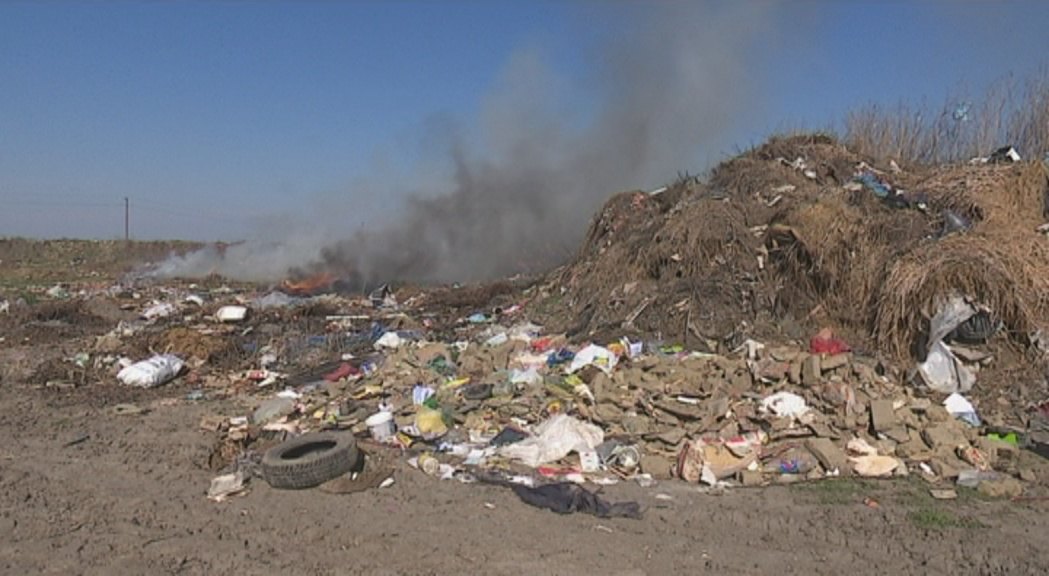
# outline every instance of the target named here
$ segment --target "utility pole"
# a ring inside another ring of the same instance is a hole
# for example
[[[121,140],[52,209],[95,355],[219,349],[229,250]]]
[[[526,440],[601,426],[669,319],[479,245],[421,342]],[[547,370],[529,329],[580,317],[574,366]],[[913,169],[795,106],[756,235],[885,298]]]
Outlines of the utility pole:
[[[125,214],[124,223],[125,241],[129,241],[129,198],[125,196],[124,200]]]

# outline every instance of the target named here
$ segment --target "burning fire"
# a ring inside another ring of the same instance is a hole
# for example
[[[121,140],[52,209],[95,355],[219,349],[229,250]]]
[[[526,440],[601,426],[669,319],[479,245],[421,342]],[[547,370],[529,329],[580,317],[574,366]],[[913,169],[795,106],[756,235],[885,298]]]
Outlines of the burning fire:
[[[282,283],[282,290],[291,295],[306,296],[315,295],[330,290],[338,278],[329,272],[323,272],[298,280],[285,279]]]

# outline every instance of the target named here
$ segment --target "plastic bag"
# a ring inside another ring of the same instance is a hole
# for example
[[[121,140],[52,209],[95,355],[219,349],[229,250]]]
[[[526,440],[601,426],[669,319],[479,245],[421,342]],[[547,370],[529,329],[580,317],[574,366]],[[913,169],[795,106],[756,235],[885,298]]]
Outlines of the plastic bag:
[[[518,460],[533,468],[559,460],[572,452],[592,451],[604,441],[604,433],[599,427],[573,418],[564,414],[558,414],[536,427],[534,435],[522,441],[502,447],[499,451],[502,456]]]
[[[239,322],[244,320],[248,311],[246,307],[242,306],[229,305],[221,307],[216,313],[216,318],[221,322]]]
[[[926,360],[918,366],[918,371],[926,385],[931,389],[940,393],[949,394],[969,391],[975,383],[975,376],[951,351],[943,342],[943,339],[960,325],[967,321],[977,313],[977,309],[963,298],[954,296],[944,305],[930,321],[929,346]]]
[[[615,367],[619,358],[606,348],[592,344],[587,346],[578,352],[573,359],[567,371],[569,374],[574,373],[586,366],[593,365],[609,375]]]
[[[942,340],[955,329],[977,313],[977,309],[970,304],[963,298],[954,296],[937,313],[930,322],[930,332],[929,337],[930,349]]]
[[[183,361],[176,356],[169,354],[155,356],[149,359],[138,362],[124,368],[118,373],[117,378],[126,385],[146,388],[150,388],[164,384],[175,378],[181,371],[184,365]]]
[[[384,333],[375,343],[374,345],[376,349],[388,348],[389,349],[395,349],[401,347],[404,343],[404,339],[396,332],[390,331]]]
[[[146,320],[152,320],[160,318],[165,318],[177,312],[176,306],[170,303],[154,303],[141,313],[140,317]]]
[[[810,410],[804,398],[796,394],[790,392],[782,391],[769,396],[763,399],[761,405],[762,412],[771,412],[778,416],[796,419],[805,415]]]
[[[926,385],[934,391],[946,394],[963,393],[970,391],[975,383],[975,375],[958,360],[946,345],[938,340],[931,348],[927,356],[926,361],[918,365],[918,371]]]

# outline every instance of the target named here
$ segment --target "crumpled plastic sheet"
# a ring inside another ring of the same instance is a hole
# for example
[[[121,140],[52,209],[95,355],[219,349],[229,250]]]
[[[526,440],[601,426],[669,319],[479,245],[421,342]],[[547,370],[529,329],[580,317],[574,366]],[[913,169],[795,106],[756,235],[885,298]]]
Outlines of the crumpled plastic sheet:
[[[579,452],[592,451],[604,441],[604,433],[602,429],[594,425],[576,419],[564,414],[557,414],[536,427],[533,436],[519,442],[505,446],[500,449],[500,454],[508,458],[515,459],[533,468],[559,460],[573,451]]]
[[[937,392],[947,394],[969,392],[975,383],[975,376],[951,351],[942,341],[938,341],[931,348],[924,363],[918,365],[918,370],[922,378],[928,387]]]
[[[926,361],[918,365],[918,371],[927,386],[934,391],[947,394],[969,392],[975,383],[975,376],[953,353],[943,342],[944,338],[960,325],[977,313],[977,309],[962,297],[954,296],[937,313],[930,322],[929,345]]]

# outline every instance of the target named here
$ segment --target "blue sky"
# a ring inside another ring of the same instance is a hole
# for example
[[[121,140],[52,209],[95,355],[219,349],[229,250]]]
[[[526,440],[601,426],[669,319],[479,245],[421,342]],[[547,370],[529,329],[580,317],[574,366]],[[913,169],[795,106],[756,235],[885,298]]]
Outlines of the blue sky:
[[[131,198],[133,236],[143,238],[237,239],[263,223],[280,227],[289,213],[299,223],[339,210],[348,227],[395,212],[403,190],[418,190],[446,175],[448,133],[485,150],[477,129],[507,70],[521,53],[534,54],[545,72],[535,77],[551,92],[558,122],[583,126],[607,97],[598,68],[618,65],[604,43],[634,30],[648,12],[662,10],[663,2],[359,1],[349,2],[79,2],[0,2],[0,235],[115,237],[123,233],[123,197]],[[777,130],[834,125],[849,110],[868,103],[939,102],[949,93],[974,92],[1010,74],[1021,78],[1043,68],[1049,51],[1049,2],[876,2],[803,0],[781,4],[754,3],[754,32],[743,46],[733,77],[745,77],[750,97],[717,137],[698,140],[687,169],[696,172]],[[688,12],[701,36],[705,11],[725,10],[725,2],[695,8]],[[748,17],[740,17],[740,30],[749,30]]]

